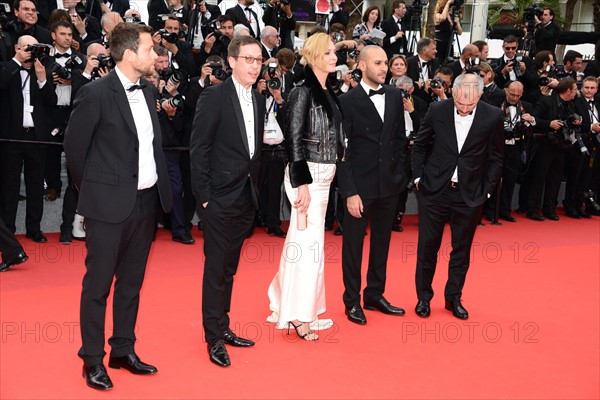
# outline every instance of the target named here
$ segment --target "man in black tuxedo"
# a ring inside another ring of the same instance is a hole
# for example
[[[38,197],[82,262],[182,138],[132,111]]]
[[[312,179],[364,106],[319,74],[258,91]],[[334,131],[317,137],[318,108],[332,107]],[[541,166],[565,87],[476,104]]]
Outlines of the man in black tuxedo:
[[[466,44],[462,50],[461,55],[459,59],[448,64],[447,67],[451,69],[453,73],[453,80],[462,73],[467,67],[471,67],[471,59],[479,59],[480,52],[477,46],[470,44]]]
[[[100,22],[97,18],[87,13],[82,16],[77,12],[76,7],[85,7],[81,4],[81,0],[63,0],[63,6],[70,14],[72,23],[75,28],[74,35],[74,39],[78,41],[83,46],[79,49],[83,52],[87,44],[101,39],[102,33]]]
[[[83,279],[80,314],[82,345],[78,354],[84,360],[83,372],[87,385],[103,391],[113,387],[103,363],[106,302],[114,277],[116,281],[113,300],[113,335],[108,341],[112,348],[109,361],[109,368],[124,368],[135,374],[153,374],[158,371],[154,366],[143,363],[135,353],[135,329],[140,293],[151,243],[153,238],[157,207],[160,201],[165,212],[170,212],[172,200],[168,176],[162,149],[160,127],[156,111],[156,90],[141,77],[154,73],[155,56],[150,26],[133,23],[121,23],[111,32],[111,54],[117,65],[108,76],[85,85],[79,90],[65,135],[64,146],[67,162],[75,187],[79,189],[78,212],[86,220],[86,273]]]
[[[268,6],[266,8],[262,19],[266,26],[271,26],[278,30],[281,40],[281,48],[287,48],[294,51],[294,32],[296,24],[296,19],[294,14],[291,9],[291,3],[285,4],[278,0],[270,0]]]
[[[534,34],[535,50],[536,53],[546,50],[551,52],[554,54],[556,45],[561,32],[559,25],[554,20],[554,12],[551,8],[545,7],[540,20],[535,14],[534,21],[536,25]]]
[[[395,215],[399,192],[407,180],[404,171],[404,160],[406,156],[406,143],[404,113],[396,111],[403,108],[403,101],[399,90],[389,86],[381,86],[385,82],[387,71],[387,57],[384,50],[378,46],[369,45],[360,52],[358,67],[362,72],[362,80],[355,89],[340,97],[340,102],[344,113],[343,124],[347,145],[344,159],[340,164],[337,174],[339,190],[345,202],[344,229],[342,255],[342,265],[345,290],[343,298],[349,321],[360,324],[366,324],[366,318],[360,304],[362,251],[365,230],[369,222],[371,227],[367,285],[363,294],[364,307],[368,310],[375,310],[392,315],[403,315],[406,311],[390,304],[383,295],[385,289],[387,262],[393,217]]]
[[[267,60],[275,57],[279,48],[280,37],[277,31],[274,27],[270,26],[266,26],[261,33],[261,47],[263,59]]]
[[[242,24],[248,28],[252,37],[259,39],[261,36],[261,32],[264,27],[264,23],[262,19],[264,13],[262,8],[256,4],[254,0],[239,0],[238,4],[234,7],[230,8],[226,10],[226,15],[230,15],[233,16],[235,24]]]
[[[238,266],[242,244],[252,227],[259,198],[257,188],[260,169],[261,146],[263,139],[265,107],[265,98],[251,88],[260,74],[262,60],[260,43],[249,36],[241,36],[233,39],[228,48],[228,62],[232,69],[232,76],[221,84],[204,89],[198,101],[191,135],[190,152],[193,191],[199,205],[198,209],[204,225],[204,248],[205,260],[202,293],[203,323],[210,361],[223,367],[230,366],[230,359],[224,344],[241,347],[253,346],[254,342],[238,337],[231,331],[229,321],[233,281]]]
[[[421,38],[417,44],[417,55],[407,58],[407,75],[415,82],[415,95],[429,103],[431,100],[431,95],[426,90],[426,83],[434,77],[435,72],[441,64],[436,57],[437,52],[435,40],[428,37]]]
[[[349,22],[350,17],[349,12],[344,9],[345,3],[340,0],[330,0],[331,8],[328,14],[317,14],[317,25],[323,26],[325,30],[328,34],[332,25],[337,23],[347,27]]]
[[[35,38],[39,43],[52,44],[51,33],[40,24],[37,10],[37,6],[35,2],[30,0],[16,0],[14,3],[14,10],[15,20],[11,24],[11,28],[8,29],[14,29],[15,35],[14,40],[23,35],[29,35]]]
[[[420,317],[428,317],[430,313],[430,301],[434,294],[432,284],[445,224],[449,222],[451,230],[452,251],[450,255],[448,277],[444,293],[446,309],[452,311],[454,316],[461,319],[468,319],[468,313],[461,303],[462,292],[470,261],[470,251],[476,228],[480,220],[483,204],[496,186],[502,172],[503,142],[503,121],[500,109],[479,101],[483,90],[483,81],[478,75],[469,73],[458,76],[453,87],[453,99],[432,103],[428,112],[414,141],[412,165],[419,205],[419,233],[417,254],[416,285],[418,301],[415,311]]]
[[[387,34],[383,40],[383,47],[386,53],[389,60],[394,54],[401,54],[408,55],[406,32],[406,27],[402,25],[402,20],[406,14],[407,9],[404,0],[395,0],[392,4],[393,14],[388,18],[381,22],[381,29]]]
[[[495,81],[498,87],[505,88],[508,82],[518,80],[523,84],[525,92],[537,89],[537,75],[534,71],[533,62],[530,57],[517,55],[518,44],[519,40],[516,36],[508,35],[503,40],[502,46],[504,54],[500,59],[496,60]]]
[[[173,43],[164,38],[158,32],[154,32],[153,39],[155,43],[167,49],[169,57],[170,65],[177,69],[181,69],[185,71],[188,76],[196,74],[196,66],[193,57],[192,44],[180,38]],[[163,22],[163,27],[169,34],[175,34],[179,37],[181,29],[181,23],[178,18],[171,14]]]
[[[159,15],[165,15],[170,13],[168,1],[162,0],[149,0],[147,4],[148,14],[148,24],[152,27],[155,32],[162,28],[163,22]]]
[[[196,3],[195,8],[191,11],[190,18],[190,22],[187,34],[187,41],[193,45],[194,51],[199,52],[201,45],[206,37],[209,33],[208,28],[208,24],[212,21],[216,20],[222,13],[217,5],[206,4],[204,0]]]
[[[19,38],[15,48],[15,57],[0,70],[0,137],[7,139],[33,141],[49,141],[51,137],[48,108],[56,104],[57,98],[51,76],[38,59],[32,60],[30,51],[26,51],[27,46],[39,43],[36,39],[27,34]],[[1,174],[0,178],[4,221],[12,234],[16,229],[16,219],[21,178],[21,171],[23,170],[26,188],[26,236],[36,242],[47,242],[40,226],[43,213],[43,187],[46,146],[32,143],[3,143],[0,149]]]

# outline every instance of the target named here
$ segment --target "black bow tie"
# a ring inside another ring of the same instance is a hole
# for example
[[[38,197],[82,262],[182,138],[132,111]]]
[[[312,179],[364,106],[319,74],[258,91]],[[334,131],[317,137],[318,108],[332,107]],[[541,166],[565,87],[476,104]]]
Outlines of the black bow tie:
[[[427,62],[422,62],[422,67],[428,66],[429,62],[430,61],[425,61]]]
[[[594,100],[588,100],[588,102],[590,106],[594,106],[595,102]]]
[[[385,94],[385,90],[382,86],[380,89],[376,90],[374,90],[370,89],[368,94],[369,96],[370,97],[374,95],[381,95]]]
[[[67,58],[71,56],[67,53],[55,53],[54,57],[57,59],[63,57]]]
[[[144,84],[138,85],[134,84],[127,88],[127,91],[132,92],[136,90],[145,88],[147,86]]]
[[[465,116],[460,115],[459,111],[457,110],[456,109],[456,114],[462,117],[467,117]],[[473,115],[473,111],[472,111],[467,114],[468,115]]]

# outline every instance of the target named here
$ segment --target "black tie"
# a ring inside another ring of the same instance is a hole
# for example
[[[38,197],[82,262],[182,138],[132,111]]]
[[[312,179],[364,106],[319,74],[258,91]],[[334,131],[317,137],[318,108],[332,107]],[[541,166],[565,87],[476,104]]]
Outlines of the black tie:
[[[247,11],[254,17],[254,21],[256,21],[257,31],[254,36],[255,38],[259,38],[260,36],[260,28],[257,14],[256,13],[253,9],[248,6],[244,9]],[[254,30],[251,23],[250,24],[251,20],[250,18],[248,21],[251,29],[252,31]]]
[[[55,56],[53,56],[57,59],[63,57],[68,58],[70,55],[67,53],[55,53]]]
[[[132,92],[136,90],[145,88],[146,86],[145,84],[141,84],[141,85],[134,84],[127,88],[127,91]]]
[[[379,88],[381,89],[375,90],[370,89],[368,94],[369,96],[370,97],[374,95],[381,95],[385,94],[385,92],[384,87]]]

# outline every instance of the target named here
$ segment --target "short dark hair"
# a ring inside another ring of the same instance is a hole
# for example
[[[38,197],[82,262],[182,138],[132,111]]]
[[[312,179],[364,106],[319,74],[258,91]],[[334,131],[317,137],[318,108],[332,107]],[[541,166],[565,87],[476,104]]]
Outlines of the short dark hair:
[[[472,43],[472,44],[476,46],[479,50],[481,52],[482,52],[484,47],[488,45],[488,44],[486,41],[482,40],[478,40]]]
[[[32,2],[35,6],[37,11],[38,5],[38,4],[36,0],[15,0],[13,4],[13,9],[18,10],[20,9],[20,3],[24,1],[27,1]]]
[[[432,43],[430,42],[434,42],[434,39],[432,39],[428,37],[424,37],[420,39],[417,44],[417,53],[421,53],[422,50],[427,47]]]
[[[71,24],[70,23],[63,20],[58,20],[54,22],[53,22],[50,28],[51,33],[52,32],[56,32],[56,31],[59,27],[68,28],[73,32],[73,28]]]
[[[367,8],[362,17],[362,21],[366,24],[369,18],[369,14],[374,10],[377,10],[378,12],[378,17],[374,24],[374,26],[377,26],[379,23],[381,19],[381,12],[378,6],[371,6]]]
[[[233,57],[237,57],[239,54],[241,46],[245,46],[255,44],[260,47],[260,43],[256,39],[251,36],[239,36],[232,39],[229,45],[227,50],[228,52],[228,56]]]
[[[550,16],[554,17],[554,13],[553,9],[549,7],[546,7],[542,10],[548,10],[550,15]]]
[[[296,59],[294,54],[292,50],[285,48],[283,48],[277,52],[276,57],[280,65],[282,65],[289,69],[292,69]]]
[[[454,74],[452,69],[450,67],[446,66],[441,66],[435,71],[434,76],[437,74],[441,74],[446,76],[450,76],[452,80],[454,78]]]
[[[392,3],[392,10],[399,8],[400,4],[402,4],[406,5],[405,1],[403,0],[394,0]]]
[[[567,77],[562,79],[561,79],[555,89],[558,95],[566,92],[572,89],[573,85],[576,84],[576,80],[571,77]]]
[[[217,21],[221,24],[228,21],[235,25],[235,21],[232,15],[220,15],[217,19]]]
[[[519,43],[519,39],[514,35],[506,35],[503,40],[503,44],[510,43]]]
[[[581,53],[578,52],[573,50],[570,50],[566,52],[563,58],[563,63],[566,64],[567,62],[572,63],[574,62],[576,58],[581,58],[583,57]]]
[[[534,67],[536,70],[540,70],[543,66],[544,61],[545,62],[550,62],[550,55],[553,53],[549,51],[540,51],[535,55],[534,60]]]
[[[339,23],[333,23],[330,27],[330,33],[339,32],[343,32],[347,29],[346,28],[343,24]],[[326,31],[325,32],[326,34]]]
[[[178,17],[174,14],[169,14],[163,21],[163,28],[165,27],[167,20],[174,20],[178,22],[179,24],[180,30],[181,28],[181,22]]]
[[[110,53],[115,62],[120,62],[123,58],[124,51],[128,49],[136,53],[139,47],[140,35],[144,33],[152,34],[152,28],[146,25],[123,22],[116,25],[111,32],[110,37]]]
[[[154,48],[155,53],[159,56],[168,56],[168,50],[164,47],[159,45],[155,45]]]

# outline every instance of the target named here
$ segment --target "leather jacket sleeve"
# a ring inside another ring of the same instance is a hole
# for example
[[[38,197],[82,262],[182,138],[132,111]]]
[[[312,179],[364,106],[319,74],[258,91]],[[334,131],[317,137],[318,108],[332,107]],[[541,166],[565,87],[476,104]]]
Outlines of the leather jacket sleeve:
[[[309,90],[305,87],[295,87],[289,94],[287,104],[285,138],[285,142],[287,146],[289,161],[290,180],[293,188],[304,184],[308,184],[312,183],[312,178],[305,157],[302,140],[304,131],[306,131],[308,123],[308,113],[310,106],[310,99]]]

